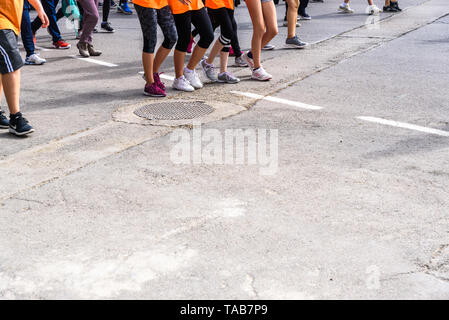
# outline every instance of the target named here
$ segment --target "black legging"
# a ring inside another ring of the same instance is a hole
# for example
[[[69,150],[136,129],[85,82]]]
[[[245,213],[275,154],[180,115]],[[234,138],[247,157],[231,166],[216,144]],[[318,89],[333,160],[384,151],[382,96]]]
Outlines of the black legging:
[[[305,13],[305,9],[307,8],[309,1],[310,0],[300,0],[300,4],[298,8],[298,14],[300,15],[304,15]],[[286,9],[285,13],[285,17],[284,19],[285,21],[287,17],[288,5],[287,1],[285,1]]]
[[[234,10],[226,9],[227,8],[222,8],[220,9],[225,9],[228,11],[232,27],[232,36],[230,45],[232,48],[236,57],[240,57],[242,55],[240,46],[239,44],[237,28],[238,28],[234,15]],[[213,30],[220,26],[219,19],[215,14],[211,14],[212,11],[217,10],[221,10],[219,9],[208,9],[208,13],[211,21]],[[199,34],[198,33],[197,29],[192,30],[192,36],[194,37]],[[224,52],[229,52],[229,46],[225,46],[222,50]],[[222,29],[221,32],[223,33]]]
[[[191,38],[191,25],[192,23],[199,32],[200,38],[198,44],[201,48],[206,49],[210,46],[214,39],[214,35],[210,19],[204,7],[198,10],[193,10],[180,14],[175,14],[173,15],[175,22],[178,35],[178,40],[176,46],[176,50],[183,52],[186,52],[189,43]]]
[[[103,9],[102,7],[103,13],[103,22],[107,22],[108,20],[109,15],[110,11],[111,4],[111,0],[104,0],[103,5]]]

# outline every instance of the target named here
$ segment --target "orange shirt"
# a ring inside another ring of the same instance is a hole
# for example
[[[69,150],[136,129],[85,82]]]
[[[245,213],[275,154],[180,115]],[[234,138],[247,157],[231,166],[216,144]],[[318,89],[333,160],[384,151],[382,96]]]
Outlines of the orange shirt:
[[[212,9],[217,9],[222,8],[224,7],[229,9],[234,10],[234,1],[232,0],[206,0],[206,7]]]
[[[168,0],[134,0],[133,3],[143,7],[156,9],[160,9],[168,5]]]
[[[173,14],[180,14],[184,13],[188,11],[198,10],[204,7],[202,0],[191,0],[191,3],[186,5],[182,4],[179,0],[168,0],[169,5]]]
[[[23,0],[0,0],[0,30],[10,29],[14,31],[18,35],[20,31],[20,28],[23,10],[24,2]]]

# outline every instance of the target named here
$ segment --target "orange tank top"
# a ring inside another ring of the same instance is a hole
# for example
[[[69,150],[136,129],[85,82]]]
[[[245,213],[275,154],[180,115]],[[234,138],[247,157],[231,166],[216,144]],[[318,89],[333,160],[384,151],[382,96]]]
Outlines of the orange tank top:
[[[173,14],[181,14],[190,11],[198,10],[204,7],[202,0],[191,0],[191,3],[186,5],[184,4],[178,0],[168,0],[168,3],[170,7]]]
[[[168,0],[133,0],[133,3],[143,7],[156,9],[160,9],[168,5]]]
[[[207,8],[214,9],[224,8],[223,7],[233,10],[234,10],[234,0],[206,0],[206,3],[205,5]]]

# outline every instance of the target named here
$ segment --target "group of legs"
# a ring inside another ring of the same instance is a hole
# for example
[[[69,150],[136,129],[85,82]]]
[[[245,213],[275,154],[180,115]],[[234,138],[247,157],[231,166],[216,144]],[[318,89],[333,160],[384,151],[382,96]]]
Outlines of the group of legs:
[[[399,8],[398,0],[385,0],[385,4],[382,10],[375,5],[373,0],[367,0],[368,2],[368,14],[378,14],[383,11],[386,12],[398,12],[403,10]],[[344,0],[344,2],[340,5],[339,9],[341,12],[348,13],[352,13],[355,11],[349,6],[350,0]]]

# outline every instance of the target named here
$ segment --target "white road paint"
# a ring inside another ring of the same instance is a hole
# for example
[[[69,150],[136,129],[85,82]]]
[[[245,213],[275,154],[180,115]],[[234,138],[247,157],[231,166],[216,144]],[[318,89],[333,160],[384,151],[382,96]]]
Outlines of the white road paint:
[[[287,105],[303,109],[310,110],[319,110],[323,109],[323,107],[306,104],[299,102],[280,98],[269,96],[265,96],[248,92],[232,91],[231,92],[231,93],[251,98],[260,100],[264,100],[273,102]]]
[[[111,63],[95,59],[88,58],[84,58],[79,56],[75,56],[73,55],[69,57],[83,61],[92,63],[109,67],[118,67],[118,65]]]
[[[175,77],[162,73],[161,75],[160,73],[160,78],[167,80],[174,81],[175,79]],[[142,72],[137,72],[142,75],[144,74],[144,71],[140,71]]]
[[[440,130],[406,123],[380,118],[365,116],[361,116],[356,118],[365,121],[381,124],[396,127],[423,132],[425,133],[437,135],[449,137],[449,132],[447,131]]]

